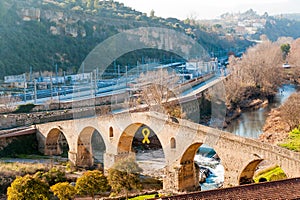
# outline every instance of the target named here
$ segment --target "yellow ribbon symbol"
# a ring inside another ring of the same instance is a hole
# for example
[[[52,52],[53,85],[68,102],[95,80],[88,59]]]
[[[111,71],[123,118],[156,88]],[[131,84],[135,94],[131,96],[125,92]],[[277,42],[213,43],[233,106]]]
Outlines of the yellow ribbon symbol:
[[[148,128],[144,128],[142,131],[142,133],[144,137],[144,138],[142,142],[143,144],[147,143],[148,145],[150,142],[150,140],[148,138],[150,134],[150,130]]]

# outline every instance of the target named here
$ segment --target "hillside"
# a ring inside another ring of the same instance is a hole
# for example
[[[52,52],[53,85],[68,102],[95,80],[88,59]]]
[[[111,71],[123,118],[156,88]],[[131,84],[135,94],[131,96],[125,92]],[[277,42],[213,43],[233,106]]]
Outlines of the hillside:
[[[256,35],[258,39],[259,35],[264,34],[268,36],[268,38],[272,40],[272,41],[276,41],[279,37],[291,37],[295,39],[300,37],[300,21],[292,20],[291,20],[287,18],[282,18],[268,17],[267,20],[266,24],[264,29],[260,30]]]
[[[219,39],[217,34],[209,33],[196,27],[173,18],[164,19],[159,17],[153,16],[149,17],[147,14],[139,12],[115,1],[81,0],[0,0],[0,79],[5,75],[13,75],[28,72],[31,66],[34,72],[53,71],[56,63],[59,71],[65,71],[70,74],[75,72],[89,52],[97,45],[109,37],[124,30],[141,27],[162,27],[174,29],[178,31],[184,32],[200,42],[209,52],[221,51],[225,52],[229,49],[234,49],[238,47],[245,48],[251,44],[244,40],[233,40]],[[136,60],[127,60],[127,64],[136,63]],[[117,63],[121,65],[125,63]]]
[[[277,18],[285,18],[291,20],[300,21],[300,13],[288,13],[290,14],[284,14],[274,16]]]
[[[229,35],[233,37],[238,37],[250,40],[259,40],[261,35],[266,35],[270,40],[275,41],[281,37],[291,37],[295,39],[300,37],[300,27],[299,14],[284,14],[277,16],[271,16],[266,12],[262,15],[257,14],[255,10],[250,9],[242,13],[226,13],[221,15],[220,19],[199,21],[199,23],[202,23],[206,30],[211,32],[216,33],[221,37],[228,37]]]

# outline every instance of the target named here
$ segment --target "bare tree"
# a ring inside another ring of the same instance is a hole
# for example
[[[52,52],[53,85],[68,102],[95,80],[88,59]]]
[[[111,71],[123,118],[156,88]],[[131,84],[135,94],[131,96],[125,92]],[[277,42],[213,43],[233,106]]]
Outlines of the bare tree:
[[[275,94],[279,85],[281,84],[282,80],[281,70],[282,56],[281,50],[279,45],[272,42],[266,39],[264,42],[253,47],[248,49],[246,53],[244,54],[242,59],[236,58],[231,58],[229,68],[231,72],[231,75],[226,83],[227,89],[227,105],[238,103],[244,99],[247,98],[253,94],[258,93],[263,94],[267,96]],[[244,94],[248,92],[248,96]]]
[[[280,107],[280,111],[282,119],[285,122],[290,126],[290,130],[291,130],[299,126],[300,124],[300,93],[294,93],[296,94],[292,94],[284,104]]]
[[[287,58],[290,64],[296,67],[300,67],[300,38],[297,39],[292,42],[290,52]]]
[[[166,114],[170,114],[172,116],[176,115],[176,117],[181,117],[181,113],[176,106],[179,106],[178,103],[172,103],[171,108],[169,102],[172,98],[172,102],[176,102],[177,88],[179,85],[179,78],[175,72],[169,72],[164,69],[160,69],[157,71],[149,71],[144,74],[142,73],[138,79],[136,84],[133,86],[137,91],[137,99],[138,103],[142,103],[147,104],[148,108],[158,112],[162,112]]]

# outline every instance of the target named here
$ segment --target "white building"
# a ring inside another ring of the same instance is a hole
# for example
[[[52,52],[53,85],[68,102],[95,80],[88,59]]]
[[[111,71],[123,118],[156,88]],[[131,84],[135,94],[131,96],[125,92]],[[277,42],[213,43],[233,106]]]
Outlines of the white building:
[[[5,76],[4,79],[4,83],[9,85],[10,87],[23,88],[27,88],[26,78],[26,74],[24,73],[25,74],[17,75]]]

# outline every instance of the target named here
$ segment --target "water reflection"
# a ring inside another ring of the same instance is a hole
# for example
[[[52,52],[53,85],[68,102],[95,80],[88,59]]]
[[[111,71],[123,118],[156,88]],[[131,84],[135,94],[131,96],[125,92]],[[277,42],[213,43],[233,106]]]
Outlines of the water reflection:
[[[267,117],[269,112],[272,108],[276,108],[278,107],[286,101],[289,96],[295,92],[296,92],[297,88],[293,85],[283,85],[279,90],[274,99],[274,101],[264,108],[261,108],[257,110],[253,111],[245,112],[236,120],[232,121],[232,122],[225,130],[229,132],[233,133],[237,135],[249,138],[258,138],[261,133]]]

